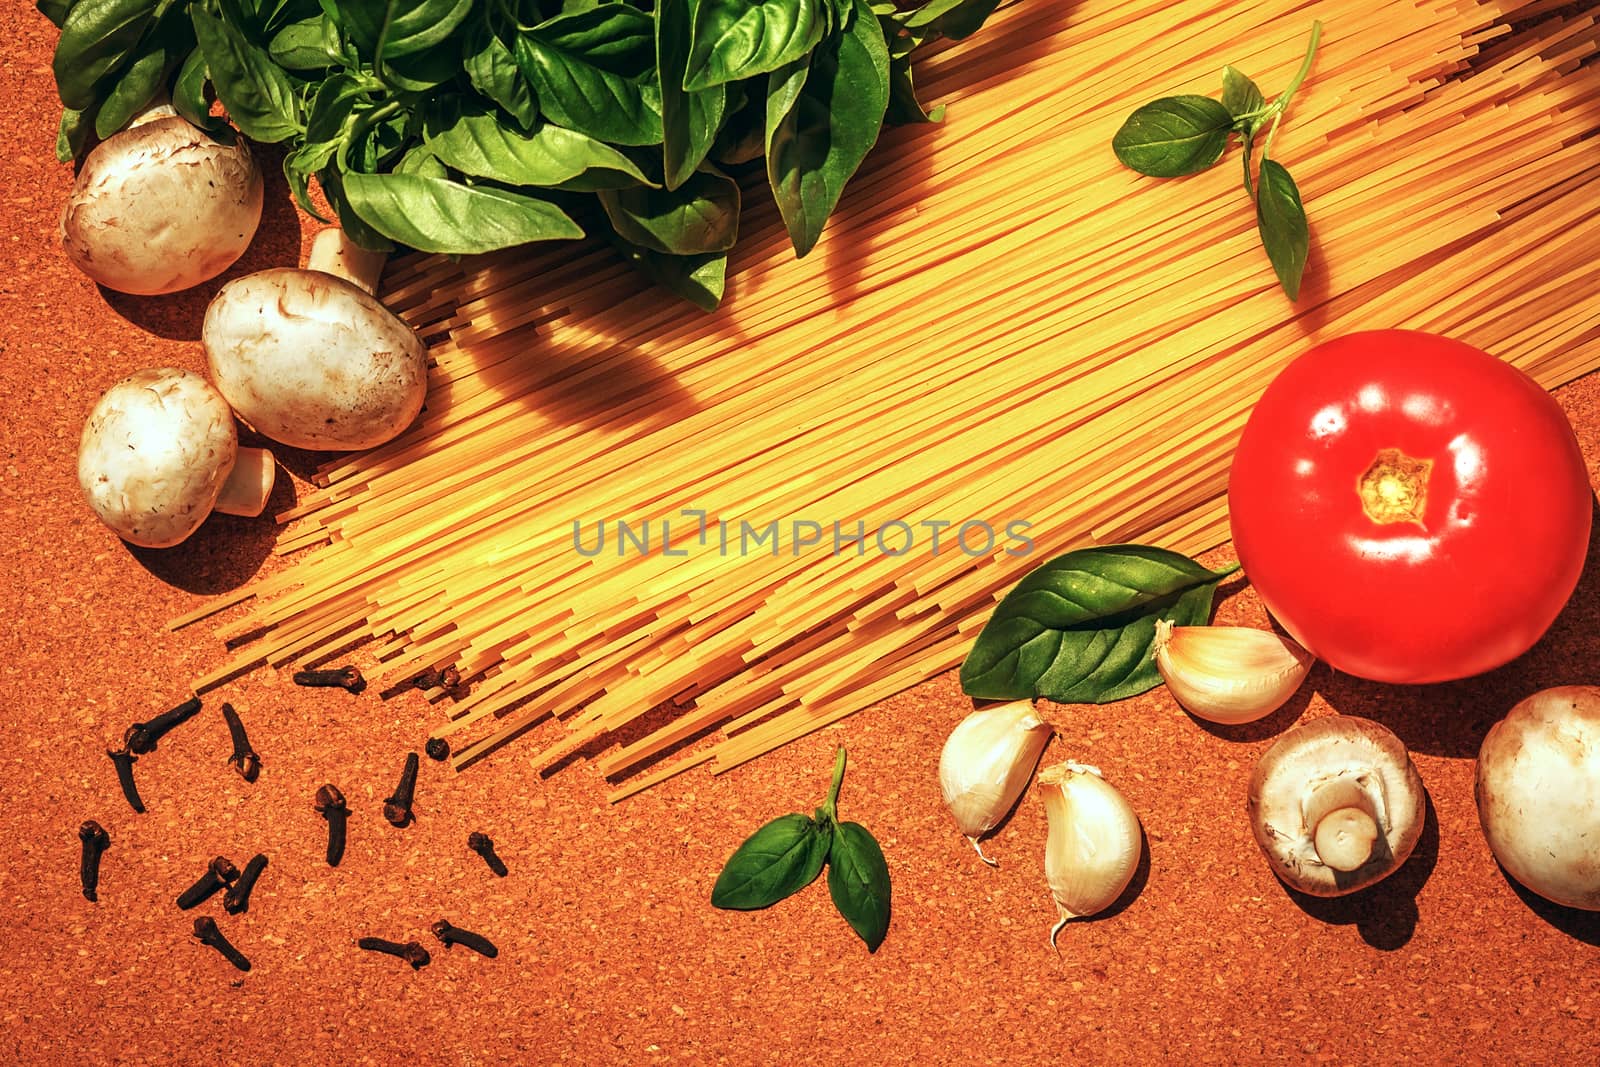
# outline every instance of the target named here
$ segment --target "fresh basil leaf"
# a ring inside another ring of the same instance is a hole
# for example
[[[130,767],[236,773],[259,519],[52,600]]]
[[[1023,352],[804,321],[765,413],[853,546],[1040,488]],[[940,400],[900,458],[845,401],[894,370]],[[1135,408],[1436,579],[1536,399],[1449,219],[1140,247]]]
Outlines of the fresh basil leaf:
[[[395,245],[383,234],[369,224],[352,206],[345,191],[344,174],[337,165],[328,165],[317,172],[319,184],[346,237],[361,247],[375,251],[392,251]]]
[[[464,43],[463,66],[471,83],[483,96],[497,104],[515,119],[524,131],[532,128],[539,115],[537,102],[531,87],[522,73],[510,48],[481,21],[469,31]]]
[[[765,824],[742,843],[725,864],[714,885],[711,897],[712,906],[726,909],[751,910],[769,907],[809,885],[820,873],[829,854],[830,834],[827,827],[802,814],[792,813]]]
[[[1292,301],[1297,299],[1309,250],[1309,227],[1298,189],[1288,171],[1274,159],[1263,159],[1260,166],[1257,193],[1257,219],[1260,238],[1284,291]]]
[[[52,64],[59,97],[66,109],[86,110],[99,100],[98,85],[133,57],[155,17],[158,5],[157,0],[81,0],[73,5],[63,21]]]
[[[292,71],[322,71],[333,65],[333,58],[324,46],[324,17],[318,16],[287,24],[271,38],[268,47],[269,57],[282,68]]]
[[[1113,151],[1123,164],[1142,174],[1155,177],[1179,177],[1199,172],[1215,164],[1224,152],[1234,118],[1220,102],[1205,96],[1183,95],[1158,99],[1135,110],[1113,137]]]
[[[227,125],[226,120],[211,114],[211,98],[208,94],[209,76],[203,51],[196,46],[190,52],[181,67],[170,91],[172,103],[178,114],[194,125],[210,132],[214,132]]]
[[[1156,619],[1165,617],[1180,626],[1205,624],[1217,582],[1233,570],[1213,572],[1181,554],[1144,545],[1116,545],[1071,551],[1036,568],[1007,593],[981,631],[959,672],[963,691],[976,698],[1015,699],[1042,697],[1064,702],[1103,703],[1143,693],[1161,682],[1152,655]]]
[[[662,136],[660,93],[650,73],[654,63],[654,21],[651,16],[621,3],[615,3],[550,19],[517,36],[514,47],[515,58],[536,93],[542,112],[556,123],[616,145],[651,145],[660,143]]]
[[[635,187],[597,194],[617,234],[632,244],[669,255],[686,256],[728,251],[736,241],[740,203],[739,187],[731,178],[706,165],[676,190]]]
[[[727,254],[719,252],[695,256],[666,255],[633,245],[610,233],[611,241],[625,260],[643,273],[658,285],[707,312],[715,311],[725,292]]]
[[[95,120],[96,135],[102,139],[112,136],[143,110],[164,88],[171,73],[196,45],[188,20],[169,19],[164,21],[148,39],[132,62],[121,71],[102,103]]]
[[[465,174],[486,178],[510,185],[553,187],[562,185],[592,170],[622,175],[621,184],[654,184],[629,158],[607,144],[570,129],[542,122],[527,134],[502,125],[493,114],[464,105],[443,102],[429,109],[423,133],[431,152],[449,166]]]
[[[946,108],[941,104],[931,109],[924,108],[917,96],[913,80],[911,57],[916,39],[910,36],[901,36],[894,33],[897,24],[880,18],[880,25],[889,43],[889,81],[890,93],[885,122],[896,125],[941,122]]]
[[[835,825],[828,861],[828,885],[835,907],[866,944],[870,952],[875,952],[885,939],[891,917],[891,889],[889,872],[882,850],[871,834],[858,823],[840,822]]]
[[[448,168],[424,144],[410,148],[394,167],[394,173],[444,179],[449,177]]]
[[[685,92],[696,92],[779,69],[802,58],[823,40],[825,0],[689,0],[690,34],[685,77],[682,84]]]
[[[490,187],[470,186],[443,179],[401,174],[366,174],[353,172],[342,175],[343,192],[352,209],[375,230],[393,240],[425,252],[460,254],[484,252],[540,240],[581,238],[584,232],[557,206],[547,201]]]
[[[383,60],[417,53],[438,46],[448,38],[473,10],[475,0],[366,0],[338,4],[343,26],[367,56],[375,56],[381,38]]]
[[[453,49],[436,49],[385,60],[381,75],[386,85],[400,92],[427,93],[452,80],[462,70],[459,57]]]
[[[902,23],[923,39],[940,36],[956,40],[964,39],[977,31],[999,6],[999,0],[933,0],[923,6],[908,13]]]
[[[284,156],[282,163],[283,172],[296,203],[309,215],[321,222],[330,222],[318,209],[311,199],[309,192],[309,178],[328,164],[338,147],[337,143],[308,142]]]
[[[696,92],[685,91],[682,87],[687,70],[692,0],[659,0],[656,15],[656,63],[658,71],[663,133],[662,141],[665,184],[668,189],[675,189],[689,179],[707,156],[723,120],[727,97],[726,86],[719,86]]]
[[[770,73],[766,133],[767,176],[797,255],[804,257],[814,246],[845,185],[878,138],[887,106],[889,91],[888,50],[877,21],[864,0],[855,0],[856,16],[848,32],[819,46],[809,59]]]
[[[1222,104],[1235,121],[1235,129],[1240,129],[1240,118],[1261,109],[1265,102],[1262,92],[1251,79],[1231,66],[1225,66],[1222,73],[1223,87]]]
[[[83,111],[64,108],[59,125],[56,146],[57,160],[64,163],[72,162],[82,154],[94,130],[94,118],[95,106]]]
[[[62,28],[71,9],[77,0],[36,0],[36,9],[48,19],[58,29]]]
[[[328,77],[320,83],[310,105],[303,142],[306,147],[319,143],[329,143],[335,146],[347,135],[357,109],[366,104],[369,88],[362,78],[348,73],[339,73]],[[322,169],[331,153],[309,169],[313,172]]]
[[[298,99],[287,74],[275,64],[265,50],[251,43],[238,28],[196,4],[190,8],[195,31],[215,89],[234,124],[250,138],[265,143],[274,143],[288,139],[302,132]]]

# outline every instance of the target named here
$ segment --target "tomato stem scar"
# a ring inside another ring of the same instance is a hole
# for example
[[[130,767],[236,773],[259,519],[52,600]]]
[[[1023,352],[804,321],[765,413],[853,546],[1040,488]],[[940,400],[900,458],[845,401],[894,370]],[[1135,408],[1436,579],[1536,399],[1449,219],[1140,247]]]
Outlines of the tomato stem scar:
[[[1405,522],[1422,522],[1426,507],[1427,487],[1434,460],[1409,457],[1397,448],[1379,449],[1373,462],[1358,480],[1357,489],[1366,515],[1375,523],[1386,524]]]

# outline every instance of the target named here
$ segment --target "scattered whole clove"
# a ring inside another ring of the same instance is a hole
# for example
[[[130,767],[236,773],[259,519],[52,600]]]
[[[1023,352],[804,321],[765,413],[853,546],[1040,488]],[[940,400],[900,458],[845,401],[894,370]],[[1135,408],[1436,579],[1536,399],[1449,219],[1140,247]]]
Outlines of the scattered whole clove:
[[[416,752],[409,752],[406,757],[401,779],[393,795],[385,800],[383,810],[386,819],[395,827],[406,827],[413,819],[413,812],[412,808],[415,788],[419,767],[419,759]]]
[[[441,668],[429,668],[420,673],[413,681],[414,688],[423,689],[439,688],[444,690],[453,689],[460,684],[461,678],[459,670],[454,665]]]
[[[78,834],[82,845],[80,865],[80,876],[83,895],[89,902],[96,902],[101,854],[110,846],[110,838],[102,826],[93,820],[86,820],[80,826]]]
[[[248,910],[249,897],[260,875],[268,863],[268,857],[258,853],[249,860],[238,878],[228,889],[224,899],[224,908],[230,914],[237,914]]]
[[[228,760],[228,764],[236,770],[247,783],[254,783],[260,771],[260,758],[251,745],[241,719],[231,703],[225,702],[220,707],[230,733],[233,751]]]
[[[344,854],[348,808],[341,792],[332,784],[324,784],[315,794],[314,807],[328,822],[328,836],[326,859],[329,866],[338,866]]]
[[[973,711],[953,730],[943,749],[938,769],[943,796],[962,834],[966,836],[983,862],[996,867],[998,863],[984,854],[979,839],[1002,821],[1022,794],[1052,734],[1051,726],[1039,718],[1030,701],[1022,700]]]
[[[475,831],[469,834],[468,843],[469,848],[481,856],[494,874],[500,877],[506,877],[508,873],[506,866],[496,853],[493,841],[486,833]]]
[[[440,920],[432,925],[431,930],[438,939],[448,948],[453,945],[459,944],[489,958],[497,958],[499,949],[487,938],[479,934],[456,927],[445,920]]]
[[[1045,869],[1048,883],[1058,911],[1058,921],[1050,932],[1050,944],[1055,948],[1057,935],[1070,919],[1096,914],[1112,905],[1128,886],[1137,868],[1143,849],[1139,819],[1121,792],[1104,780],[1098,768],[1066,761],[1039,772],[1037,788],[1043,800],[1048,824]]]
[[[428,964],[431,958],[426,949],[417,941],[402,943],[375,937],[361,937],[357,943],[362,950],[391,955],[405,959],[415,971]]]
[[[127,749],[135,755],[142,755],[153,751],[161,737],[177,725],[197,714],[201,708],[201,700],[196,696],[190,696],[184,702],[146,722],[135,723],[127,732],[125,739]]]
[[[187,910],[196,906],[219,890],[223,889],[237,880],[241,874],[231,861],[225,857],[217,856],[210,862],[205,873],[178,897],[176,903],[180,909]]]
[[[295,671],[292,676],[293,683],[306,687],[342,688],[351,693],[360,693],[366,686],[366,682],[360,670],[351,664],[342,667],[330,669],[307,669]]]
[[[146,809],[137,789],[133,772],[133,766],[137,759],[124,742],[120,747],[114,745],[107,748],[107,756],[113,761],[121,790],[125,798],[136,813],[144,813]]]
[[[203,943],[216,949],[232,964],[240,971],[248,971],[252,968],[249,960],[228,941],[217,926],[214,919],[209,916],[199,916],[194,920],[193,935]]]
[[[424,750],[430,759],[441,762],[449,758],[450,752],[449,743],[442,737],[430,737],[426,741]]]

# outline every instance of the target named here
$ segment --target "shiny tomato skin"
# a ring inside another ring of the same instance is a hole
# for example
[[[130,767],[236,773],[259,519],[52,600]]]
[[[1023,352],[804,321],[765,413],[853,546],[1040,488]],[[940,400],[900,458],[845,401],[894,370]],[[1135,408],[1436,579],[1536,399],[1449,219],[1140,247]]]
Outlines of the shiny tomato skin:
[[[1243,571],[1280,625],[1311,652],[1339,671],[1380,682],[1428,683],[1468,677],[1500,666],[1528,650],[1546,631],[1569,599],[1583,568],[1590,532],[1592,487],[1573,430],[1555,400],[1522,371],[1468,344],[1419,331],[1382,330],[1349,334],[1318,345],[1295,359],[1270,385],[1252,411],[1235,453],[1228,486],[1231,531]]]

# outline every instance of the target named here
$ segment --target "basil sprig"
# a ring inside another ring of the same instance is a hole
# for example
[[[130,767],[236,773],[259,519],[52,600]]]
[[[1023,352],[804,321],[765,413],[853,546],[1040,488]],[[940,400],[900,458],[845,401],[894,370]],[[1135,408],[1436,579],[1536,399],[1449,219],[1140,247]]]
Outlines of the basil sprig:
[[[1259,237],[1284,291],[1292,301],[1298,297],[1309,248],[1309,226],[1297,186],[1284,165],[1268,157],[1272,141],[1291,98],[1310,71],[1321,33],[1321,22],[1314,22],[1304,61],[1286,89],[1269,104],[1253,81],[1230,65],[1222,69],[1223,93],[1220,102],[1204,95],[1183,95],[1160,98],[1135,110],[1113,137],[1112,148],[1121,163],[1146,176],[1166,178],[1186,176],[1208,169],[1221,159],[1231,136],[1238,135],[1243,147],[1243,183],[1247,194],[1255,200]],[[1258,176],[1251,170],[1256,143],[1264,128],[1267,132],[1259,147]]]
[[[212,101],[220,100],[233,124],[252,140],[285,145],[283,166],[292,195],[309,212],[315,180],[350,238],[375,250],[401,245],[453,255],[596,233],[652,279],[707,311],[719,304],[745,193],[764,175],[797,256],[806,256],[885,124],[938,118],[916,100],[910,54],[925,43],[973,34],[997,6],[992,0],[647,0],[603,4],[592,0],[35,0],[40,12],[62,30],[53,62],[63,113],[57,155],[70,161],[167,91],[181,116],[213,130]]]
[[[838,911],[873,953],[882,944],[889,926],[891,907],[890,877],[882,850],[871,834],[858,823],[837,820],[837,801],[846,765],[846,749],[838,749],[831,787],[823,804],[811,816],[794,812],[770,821],[746,839],[728,859],[713,888],[710,902],[719,909],[754,910],[769,907],[810,885],[827,865],[829,893]]]
[[[1066,703],[1105,703],[1137,695],[1162,683],[1153,654],[1156,620],[1165,619],[1178,626],[1204,625],[1209,618],[1217,583],[1238,568],[1214,571],[1177,552],[1147,546],[1127,544],[1075,550],[1046,562],[1025,576],[998,604],[960,669],[963,692],[980,699],[1020,699],[1042,697]]]

